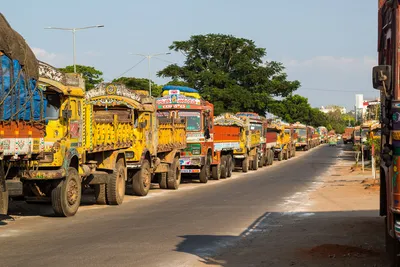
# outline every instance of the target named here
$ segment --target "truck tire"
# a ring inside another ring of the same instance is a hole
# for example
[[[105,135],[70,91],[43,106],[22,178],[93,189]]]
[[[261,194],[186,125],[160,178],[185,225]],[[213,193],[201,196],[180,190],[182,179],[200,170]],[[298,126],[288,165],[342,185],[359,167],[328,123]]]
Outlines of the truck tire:
[[[295,146],[292,150],[292,157],[295,157],[296,153],[296,149]]]
[[[221,168],[220,166],[221,172],[221,178],[227,178],[228,172],[228,167],[229,169],[228,162],[227,157],[228,157],[227,155],[223,155],[221,158],[221,164],[220,162]]]
[[[159,183],[160,189],[168,189],[167,182],[167,175],[166,173],[163,173],[159,174],[156,175],[160,175],[159,179]]]
[[[107,198],[108,204],[111,205],[118,205],[122,204],[125,194],[126,169],[125,166],[124,161],[122,158],[117,161],[115,168],[112,174],[110,174],[108,182],[106,186]]]
[[[106,185],[104,184],[98,184],[94,185],[95,196],[96,204],[101,205],[105,205],[107,204],[106,189]]]
[[[79,207],[81,199],[81,192],[82,194],[81,185],[81,179],[77,170],[73,167],[69,167],[67,171],[67,176],[59,182],[57,186],[53,189],[51,193],[52,207],[56,215],[56,216],[67,217],[75,215]]]
[[[258,155],[256,155],[252,162],[252,170],[256,171],[257,169],[258,171]]]
[[[243,158],[242,165],[242,172],[247,173],[249,169],[249,161],[247,157],[244,159]]]
[[[283,151],[281,150],[278,154],[278,161],[282,161],[283,159]]]
[[[142,196],[146,196],[148,193],[150,189],[151,185],[151,181],[152,177],[150,167],[150,162],[146,159],[145,158],[142,162],[141,169],[135,172],[132,178],[132,186],[133,192],[135,195]]]
[[[170,167],[170,168],[167,175],[167,185],[168,189],[178,190],[181,180],[181,174],[180,163],[178,158],[174,158],[174,160]]]
[[[9,197],[8,192],[6,186],[4,189],[0,190],[0,214],[7,215],[8,211],[8,207]],[[5,188],[5,192],[4,190]]]
[[[220,180],[221,176],[221,166],[222,165],[218,164],[211,167],[211,173],[213,180]]]
[[[283,154],[283,160],[288,160],[289,156],[288,158],[288,150],[285,150]]]
[[[396,267],[400,267],[400,242],[396,239],[391,237],[387,231],[386,223],[387,217],[385,217],[385,240],[386,250],[390,258],[391,264],[391,266]]]
[[[233,159],[231,155],[227,155],[227,178],[231,177],[232,175],[233,170],[234,168],[234,164]]]
[[[265,153],[264,158],[263,166],[265,166],[269,165],[270,152],[268,149]]]
[[[263,154],[263,155],[259,161],[258,163],[258,167],[261,168],[264,166],[265,158],[265,154]]]
[[[206,159],[206,164],[201,167],[201,170],[199,175],[199,179],[201,183],[207,183],[210,176],[211,168],[211,162],[210,155],[208,155]]]

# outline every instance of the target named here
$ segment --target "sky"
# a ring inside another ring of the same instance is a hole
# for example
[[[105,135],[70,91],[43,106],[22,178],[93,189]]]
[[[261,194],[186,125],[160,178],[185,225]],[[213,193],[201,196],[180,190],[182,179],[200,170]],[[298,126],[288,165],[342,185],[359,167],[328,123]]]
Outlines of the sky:
[[[65,1],[43,0],[25,0],[22,8],[21,1],[5,1],[1,7],[1,11],[13,28],[25,38],[39,59],[57,67],[72,65],[72,33],[55,30],[45,30],[44,27],[82,27],[101,24],[106,27],[79,31],[76,35],[76,50],[77,64],[89,65],[103,71],[105,80],[111,80],[118,77],[125,72],[124,76],[135,77],[148,77],[148,68],[146,59],[137,65],[143,58],[129,53],[154,54],[169,52],[168,48],[175,40],[188,40],[191,35],[212,33],[231,34],[238,37],[254,40],[258,47],[266,48],[267,54],[265,59],[283,62],[289,80],[299,80],[302,86],[296,93],[308,98],[313,108],[333,104],[352,109],[355,104],[355,94],[364,94],[364,99],[369,99],[379,96],[378,92],[371,87],[371,70],[377,60],[377,0],[304,0],[300,1],[252,0],[243,1],[237,0],[112,0],[73,0]],[[171,63],[183,64],[184,59],[181,54],[173,52],[170,54],[151,59],[151,77],[156,83],[163,84],[169,80],[156,77],[156,72]]]

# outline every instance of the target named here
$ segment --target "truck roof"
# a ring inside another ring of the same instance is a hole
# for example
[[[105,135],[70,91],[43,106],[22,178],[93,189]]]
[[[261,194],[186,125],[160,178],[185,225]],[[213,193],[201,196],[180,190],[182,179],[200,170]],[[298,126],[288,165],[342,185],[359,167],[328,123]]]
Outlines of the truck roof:
[[[97,87],[85,93],[85,99],[91,103],[99,105],[104,105],[108,106],[115,105],[125,105],[135,109],[142,110],[155,111],[155,99],[151,96],[139,94],[128,88],[124,84],[112,83],[100,83]]]

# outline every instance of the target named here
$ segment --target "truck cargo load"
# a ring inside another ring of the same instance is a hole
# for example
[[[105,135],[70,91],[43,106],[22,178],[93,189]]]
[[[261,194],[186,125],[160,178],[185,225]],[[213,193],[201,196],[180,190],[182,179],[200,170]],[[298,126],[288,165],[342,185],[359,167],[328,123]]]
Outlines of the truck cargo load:
[[[15,171],[22,162],[29,165],[31,161],[43,156],[46,116],[47,100],[44,98],[42,89],[38,85],[38,62],[32,51],[21,35],[13,30],[3,15],[0,12],[0,214],[7,213],[8,205],[9,192],[21,192],[23,188],[14,183],[6,182],[6,175],[10,176],[15,175]]]

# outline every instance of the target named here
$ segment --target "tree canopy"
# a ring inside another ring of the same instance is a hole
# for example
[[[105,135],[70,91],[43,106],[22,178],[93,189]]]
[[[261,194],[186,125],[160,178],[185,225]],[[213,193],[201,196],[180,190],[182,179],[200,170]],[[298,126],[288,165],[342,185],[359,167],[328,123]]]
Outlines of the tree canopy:
[[[158,76],[170,78],[175,82],[197,88],[204,98],[214,103],[215,113],[218,114],[227,111],[233,112],[244,111],[251,111],[264,114],[268,104],[272,101],[274,96],[286,97],[292,94],[300,85],[300,81],[288,81],[282,64],[275,61],[264,61],[263,59],[266,55],[266,49],[257,47],[252,40],[221,34],[209,34],[205,35],[195,35],[185,41],[175,41],[169,48],[175,51],[180,52],[186,56],[185,62],[183,66],[172,64],[158,72]]]
[[[94,88],[98,84],[100,83],[105,80],[102,78],[103,72],[100,71],[94,68],[95,67],[80,65],[76,65],[76,72],[82,74],[82,75],[85,80],[86,90],[90,90]],[[65,73],[73,73],[74,71],[74,66],[67,66],[64,68],[60,68],[59,70]]]
[[[114,81],[113,82],[121,83],[128,87],[129,88],[135,90],[142,90],[149,91],[149,80],[145,78],[125,77],[121,77],[117,79],[112,80]],[[157,97],[161,95],[162,87],[162,86],[156,84],[152,81],[151,80],[152,96]]]

